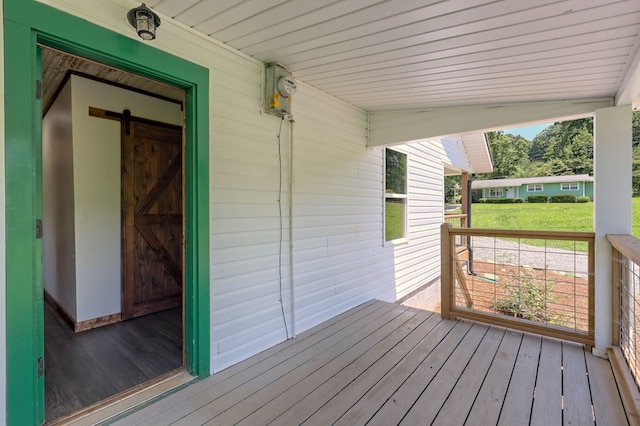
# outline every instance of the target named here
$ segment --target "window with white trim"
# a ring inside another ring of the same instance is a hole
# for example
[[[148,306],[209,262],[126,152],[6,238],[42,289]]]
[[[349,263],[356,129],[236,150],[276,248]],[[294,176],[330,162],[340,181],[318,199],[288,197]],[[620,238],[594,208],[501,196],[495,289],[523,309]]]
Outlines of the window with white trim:
[[[489,191],[489,197],[502,197],[503,195],[503,188],[490,188]]]
[[[575,182],[571,183],[561,183],[561,189],[562,191],[577,190],[579,189],[579,183]]]
[[[543,184],[528,184],[527,187],[527,192],[539,192],[543,191]]]
[[[391,149],[385,148],[385,241],[401,240],[407,238],[407,203],[408,199],[407,192],[407,155]]]

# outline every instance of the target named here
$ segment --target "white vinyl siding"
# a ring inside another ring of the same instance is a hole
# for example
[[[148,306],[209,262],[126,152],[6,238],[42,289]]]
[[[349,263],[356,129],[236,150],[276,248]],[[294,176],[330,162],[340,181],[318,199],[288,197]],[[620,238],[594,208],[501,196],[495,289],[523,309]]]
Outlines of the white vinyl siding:
[[[575,182],[571,183],[561,183],[561,190],[563,191],[578,190],[579,188],[579,183]]]
[[[367,148],[367,113],[299,82],[298,91],[293,97],[294,134],[293,171],[290,166],[290,124],[284,121],[281,136],[281,169],[277,136],[280,118],[261,114],[264,65],[166,19],[153,46],[209,68],[210,166],[210,255],[211,369],[216,372],[281,342],[292,335],[289,239],[293,234],[296,305],[296,332],[300,333],[359,304],[375,298],[392,302],[440,276],[440,240],[439,227],[443,219],[443,162],[468,170],[468,161],[463,143],[454,137],[441,141],[421,141],[393,147],[409,155],[407,225],[411,240],[407,245],[386,247],[382,244],[384,179],[383,148]],[[114,26],[110,15],[101,15],[101,11],[115,12],[113,4],[104,0],[89,2],[65,1],[57,6],[82,18],[132,37],[130,25],[123,21]],[[289,183],[293,174],[293,231],[289,229]],[[282,194],[278,191],[282,172]]]
[[[543,184],[528,184],[527,187],[527,192],[542,192],[543,190]]]

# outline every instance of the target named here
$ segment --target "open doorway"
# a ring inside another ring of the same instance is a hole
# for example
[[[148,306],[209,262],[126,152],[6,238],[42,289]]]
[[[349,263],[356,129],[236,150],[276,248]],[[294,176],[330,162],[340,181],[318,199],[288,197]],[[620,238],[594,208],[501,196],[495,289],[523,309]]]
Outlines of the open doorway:
[[[54,421],[114,399],[185,369],[184,275],[184,186],[183,149],[184,91],[94,62],[44,47],[42,52],[43,148],[43,250],[45,300],[44,315],[45,420]]]

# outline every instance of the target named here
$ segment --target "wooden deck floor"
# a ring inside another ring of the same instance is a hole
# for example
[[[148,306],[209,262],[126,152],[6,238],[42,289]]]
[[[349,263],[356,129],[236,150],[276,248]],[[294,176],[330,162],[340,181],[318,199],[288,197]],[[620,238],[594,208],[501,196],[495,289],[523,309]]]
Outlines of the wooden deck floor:
[[[317,425],[397,425],[519,425],[523,424],[544,425],[621,425],[628,424],[608,361],[594,357],[575,344],[466,321],[441,320],[439,314],[373,300],[243,362],[181,390],[116,422],[120,425],[229,425],[294,424]]]

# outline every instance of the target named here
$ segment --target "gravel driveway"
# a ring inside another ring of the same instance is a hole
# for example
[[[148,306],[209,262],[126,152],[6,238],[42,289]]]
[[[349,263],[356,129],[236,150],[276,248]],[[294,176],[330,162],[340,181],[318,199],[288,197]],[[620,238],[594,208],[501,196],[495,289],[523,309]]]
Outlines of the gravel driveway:
[[[512,265],[517,265],[541,269],[548,269],[571,274],[585,278],[588,274],[588,254],[586,253],[548,247],[533,246],[516,241],[512,241],[491,237],[472,237],[473,259]]]

